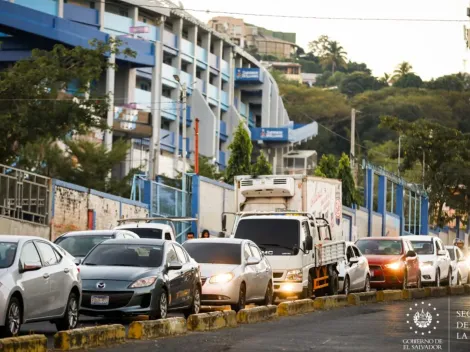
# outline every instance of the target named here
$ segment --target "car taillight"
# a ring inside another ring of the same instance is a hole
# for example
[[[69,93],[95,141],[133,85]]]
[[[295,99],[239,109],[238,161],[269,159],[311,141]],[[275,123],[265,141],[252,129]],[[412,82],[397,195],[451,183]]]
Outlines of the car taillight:
[[[78,273],[80,273],[80,268],[78,266],[77,269]]]

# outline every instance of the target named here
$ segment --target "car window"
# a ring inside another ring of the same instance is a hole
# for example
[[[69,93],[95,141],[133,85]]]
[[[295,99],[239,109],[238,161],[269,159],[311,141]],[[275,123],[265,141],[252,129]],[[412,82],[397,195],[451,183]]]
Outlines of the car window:
[[[175,244],[173,245],[177,255],[179,261],[184,264],[185,263],[188,261],[186,256],[182,248],[179,246]]]
[[[87,265],[94,266],[98,265],[103,266],[141,267],[152,268],[160,267],[162,264],[163,250],[163,246],[159,245],[121,244],[103,244],[103,243],[96,246],[88,255],[84,260],[83,265]]]
[[[167,246],[166,259],[166,263],[175,262],[173,261],[178,261],[178,257],[175,250],[174,251],[173,245],[169,244],[168,248]]]
[[[353,246],[351,246],[353,250],[356,257],[361,257],[362,255],[357,247]]]
[[[41,255],[44,261],[44,266],[49,266],[57,264],[59,261],[57,252],[48,244],[44,242],[36,242],[36,244]]]
[[[0,269],[7,268],[11,266],[15,260],[17,248],[17,243],[7,242],[0,242]]]
[[[165,234],[165,240],[172,240],[171,234],[167,232]]]
[[[245,244],[244,246],[244,250],[243,252],[245,260],[246,260],[250,257],[254,255],[253,254],[251,250],[250,249],[248,244]]]
[[[413,250],[419,255],[427,255],[434,254],[434,247],[432,242],[430,241],[421,240],[419,241],[413,240],[412,243]]]
[[[55,244],[63,248],[74,257],[85,257],[92,248],[104,241],[113,237],[110,235],[103,235],[97,234],[95,235],[83,235],[63,236],[56,240]]]
[[[354,252],[351,246],[350,245],[347,249],[347,259],[348,261],[352,258],[354,257]]]
[[[455,259],[455,252],[453,248],[447,248],[447,252],[448,252],[452,261],[456,260]]]
[[[29,263],[36,265],[42,265],[40,257],[38,252],[35,246],[34,246],[33,242],[27,242],[23,247],[20,259],[22,263],[22,264]]]
[[[438,251],[442,250],[442,246],[439,240],[436,240],[436,244],[437,248]]]
[[[364,255],[398,255],[403,254],[403,240],[378,239],[361,239],[356,242],[357,246]]]
[[[308,222],[307,223],[306,221],[302,223],[302,226],[304,230],[305,234],[306,237],[310,236],[310,230]]]
[[[262,256],[259,250],[255,246],[251,245],[250,246],[251,252],[252,252],[254,257],[261,260]]]
[[[200,263],[221,264],[240,265],[242,258],[242,248],[240,244],[234,243],[213,243],[195,242],[191,240],[184,243],[183,247],[196,262]]]

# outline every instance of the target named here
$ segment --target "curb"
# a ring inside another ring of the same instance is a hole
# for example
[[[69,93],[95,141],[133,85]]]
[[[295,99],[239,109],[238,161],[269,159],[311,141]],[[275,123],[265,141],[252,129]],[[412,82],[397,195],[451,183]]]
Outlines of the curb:
[[[181,335],[187,333],[187,324],[185,319],[180,317],[175,317],[166,319],[149,321],[135,321],[130,324],[127,336],[128,339],[149,339],[172,336]]]
[[[409,289],[403,290],[403,297],[405,300],[420,299],[424,298],[429,297],[430,292],[423,288],[417,289],[419,288],[414,288],[416,289]]]
[[[125,341],[125,326],[118,324],[106,325],[82,328],[71,330],[57,332],[54,336],[54,348],[58,350],[65,351],[88,348],[104,346],[111,344],[121,343]]]
[[[377,296],[376,292],[365,292],[361,293],[352,293],[348,295],[348,300],[349,304],[354,305],[361,305],[371,303],[376,303],[377,301]]]
[[[304,299],[300,300],[293,301],[280,303],[277,308],[277,312],[278,316],[289,316],[308,313],[315,310],[314,304],[314,300],[308,299]]]
[[[464,284],[464,289],[466,294],[470,294],[470,284],[466,284],[465,286]]]
[[[427,296],[428,297],[435,297],[433,298],[440,297],[444,297],[448,295],[448,291],[447,287],[427,287],[425,288]]]
[[[244,324],[250,324],[259,322],[269,320],[277,316],[277,306],[273,305],[268,306],[261,306],[248,309],[243,309],[238,312],[236,317],[237,319],[237,323]]]
[[[404,299],[404,291],[400,290],[385,290],[381,291],[377,291],[376,294],[376,298],[377,302],[384,302],[399,301]]]
[[[459,286],[450,286],[449,285],[447,294],[451,296],[457,295],[461,295],[465,294],[465,287],[462,285]]]
[[[36,335],[31,335],[16,337],[0,339],[0,351],[5,352],[47,352],[47,337],[44,335]]]
[[[237,327],[237,319],[235,311],[222,311],[224,312],[219,312],[203,313],[190,315],[187,321],[187,330],[194,331],[205,331],[216,330],[227,327]]]
[[[347,295],[337,295],[333,296],[319,297],[314,299],[314,309],[319,310],[323,310],[342,307],[348,306],[349,304]]]

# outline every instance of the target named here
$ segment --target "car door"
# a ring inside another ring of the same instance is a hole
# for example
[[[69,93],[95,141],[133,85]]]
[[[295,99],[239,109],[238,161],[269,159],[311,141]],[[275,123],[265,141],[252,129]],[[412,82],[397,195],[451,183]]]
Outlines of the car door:
[[[169,292],[170,297],[169,298],[170,303],[170,307],[175,307],[181,305],[182,300],[178,293],[182,289],[180,288],[182,278],[181,275],[181,270],[168,270],[167,273],[170,287]],[[172,262],[179,262],[176,252],[171,242],[167,242],[165,252],[165,264],[167,265]]]
[[[242,262],[244,273],[244,278],[246,285],[246,300],[248,301],[253,300],[256,296],[257,282],[256,284],[257,266],[255,265],[246,265],[248,258],[252,257],[253,255],[249,246],[248,242],[242,242]]]
[[[458,248],[456,248],[456,252],[457,264],[461,274],[462,283],[465,284],[468,282],[469,268],[469,267],[462,251]]]
[[[351,259],[355,259],[355,255],[352,246],[348,245],[346,251],[346,256],[347,260],[346,267],[346,272],[349,278],[350,282],[350,288],[351,290],[355,290],[357,289],[359,285],[358,283],[359,279],[358,270],[358,263],[351,263]]]
[[[354,245],[351,245],[352,248],[354,252],[356,258],[358,258],[357,268],[358,276],[358,289],[363,289],[365,286],[365,279],[367,275],[369,272],[369,268],[367,259],[362,254],[358,248]]]
[[[419,260],[416,254],[414,257],[406,257],[407,268],[408,272],[408,282],[411,283],[417,283],[418,279],[419,269]],[[404,240],[403,243],[404,243],[405,255],[410,251],[414,251],[414,249],[412,245],[408,240]]]
[[[257,299],[262,299],[265,295],[267,286],[270,279],[271,278],[269,274],[270,272],[269,268],[264,261],[261,253],[257,247],[252,243],[250,243],[249,246],[252,253],[254,257],[260,261],[257,265],[253,265],[256,267],[256,280],[257,284],[255,287],[255,295]]]
[[[49,268],[45,267],[42,262],[38,250],[32,241],[28,241],[23,246],[21,250],[20,261],[20,265],[39,265],[43,267],[38,270],[19,273],[18,285],[23,288],[24,306],[24,320],[27,321],[32,319],[36,319],[41,317],[48,316],[50,308],[48,305],[50,292]]]
[[[450,258],[442,243],[439,239],[436,239],[437,255],[438,266],[440,270],[441,276],[441,280],[444,280],[448,275],[450,263]],[[439,255],[439,251],[442,251],[440,250],[445,250],[445,255]]]
[[[69,268],[65,266],[61,256],[49,243],[42,241],[35,241],[36,246],[43,261],[44,265],[48,270],[50,285],[50,292],[48,304],[50,308],[50,316],[57,316],[62,315],[66,306],[73,282],[69,274]]]
[[[179,261],[182,263],[181,276],[180,290],[179,294],[181,295],[181,300],[183,305],[189,305],[191,302],[193,286],[194,286],[194,274],[195,276],[194,266],[190,262],[181,246],[175,243],[173,245]]]

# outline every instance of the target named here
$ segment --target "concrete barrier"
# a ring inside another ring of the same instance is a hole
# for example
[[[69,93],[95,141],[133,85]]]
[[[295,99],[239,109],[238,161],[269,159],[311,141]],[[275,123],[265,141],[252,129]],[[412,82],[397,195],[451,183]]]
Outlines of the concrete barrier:
[[[71,330],[57,332],[54,336],[54,348],[58,350],[66,351],[80,349],[84,349],[109,345],[124,342],[125,338],[125,327],[122,325],[117,324],[113,325],[106,325],[82,328]]]
[[[465,294],[465,287],[462,285],[458,285],[460,286],[451,286],[447,287],[447,294],[452,296],[457,295],[461,295]]]
[[[464,285],[465,292],[466,294],[470,294],[470,286],[469,284],[465,284],[467,285]]]
[[[447,296],[447,287],[427,287],[425,288],[427,296],[428,297],[442,297]]]
[[[398,301],[403,300],[403,291],[401,290],[385,290],[381,291],[376,291],[376,296],[377,302],[387,302]]]
[[[317,310],[322,310],[335,308],[342,307],[349,305],[348,299],[347,295],[334,295],[336,296],[331,296],[321,297],[315,298],[314,303],[314,308]]]
[[[204,331],[215,330],[227,327],[237,327],[237,319],[235,311],[224,311],[220,312],[202,313],[198,314],[190,315],[187,321],[187,329],[191,331]]]
[[[47,339],[45,335],[29,335],[23,336],[10,338],[0,339],[0,351],[5,352],[47,352]]]
[[[377,301],[377,296],[376,292],[364,292],[360,293],[353,293],[348,295],[348,300],[349,304],[354,305],[361,305],[371,303],[376,303]]]
[[[284,302],[280,303],[277,308],[277,312],[278,316],[288,316],[308,313],[314,311],[315,309],[314,305],[314,301],[310,299],[304,299],[300,300]]]
[[[403,293],[403,299],[407,300],[418,299],[422,299],[428,297],[429,297],[430,291],[428,291],[424,288],[419,288],[421,289],[416,288],[414,289],[407,289],[402,291]]]
[[[237,314],[237,322],[241,324],[250,324],[259,322],[269,320],[277,316],[277,306],[273,305],[268,306],[262,306],[246,309],[240,310]]]
[[[175,336],[185,334],[187,331],[187,324],[185,319],[181,317],[174,317],[176,318],[171,318],[159,320],[141,321],[135,321],[130,324],[127,336],[129,340],[130,339],[151,339],[169,336]]]

